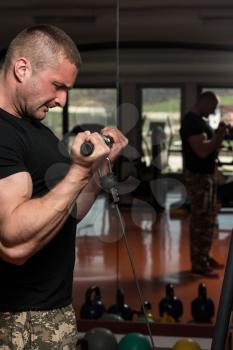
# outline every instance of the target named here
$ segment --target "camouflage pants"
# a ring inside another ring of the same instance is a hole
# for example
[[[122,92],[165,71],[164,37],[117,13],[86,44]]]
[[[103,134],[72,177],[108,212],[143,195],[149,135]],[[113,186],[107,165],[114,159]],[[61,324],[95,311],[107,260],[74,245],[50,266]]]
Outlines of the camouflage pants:
[[[72,306],[68,306],[63,308],[46,311],[31,311],[11,313],[9,312],[0,312],[0,350],[73,350],[76,348],[77,336],[77,332],[75,314]]]
[[[215,210],[216,200],[216,191],[215,176],[211,174],[195,174],[188,171],[185,174],[185,180],[187,187],[187,189],[191,204],[190,231],[190,251],[192,267],[194,269],[199,269],[206,267],[212,243],[216,214]]]

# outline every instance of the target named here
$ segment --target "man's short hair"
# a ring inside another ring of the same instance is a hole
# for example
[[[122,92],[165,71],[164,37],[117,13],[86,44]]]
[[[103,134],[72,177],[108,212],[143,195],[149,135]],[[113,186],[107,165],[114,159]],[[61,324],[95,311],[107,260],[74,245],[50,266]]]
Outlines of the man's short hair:
[[[78,48],[72,39],[61,29],[55,26],[49,25],[37,25],[35,26],[27,27],[16,36],[11,42],[7,51],[4,64],[6,69],[8,69],[13,59],[19,57],[24,57],[30,60],[35,70],[41,68],[45,65],[55,65],[61,57],[65,57],[78,68],[80,68],[81,62],[81,57]]]
[[[218,103],[219,101],[219,99],[217,95],[211,91],[206,91],[202,93],[201,93],[198,99],[198,101],[203,102],[201,101],[207,100],[214,101],[212,102]]]

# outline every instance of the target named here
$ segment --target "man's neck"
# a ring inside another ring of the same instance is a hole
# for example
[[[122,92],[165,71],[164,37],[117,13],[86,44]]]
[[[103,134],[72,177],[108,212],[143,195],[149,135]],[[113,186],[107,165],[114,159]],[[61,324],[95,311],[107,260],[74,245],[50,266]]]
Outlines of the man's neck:
[[[190,111],[191,112],[199,117],[202,117],[202,115],[198,109],[199,108],[196,108],[195,106],[191,108]]]

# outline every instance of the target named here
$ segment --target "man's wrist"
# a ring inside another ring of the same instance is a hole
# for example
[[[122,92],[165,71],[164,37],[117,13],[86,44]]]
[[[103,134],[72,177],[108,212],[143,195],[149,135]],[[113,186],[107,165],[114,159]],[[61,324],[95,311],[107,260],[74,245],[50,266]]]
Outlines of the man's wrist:
[[[78,181],[82,180],[86,180],[90,178],[91,174],[91,169],[86,167],[81,166],[76,164],[72,164],[69,170],[69,172],[68,174],[71,180]]]

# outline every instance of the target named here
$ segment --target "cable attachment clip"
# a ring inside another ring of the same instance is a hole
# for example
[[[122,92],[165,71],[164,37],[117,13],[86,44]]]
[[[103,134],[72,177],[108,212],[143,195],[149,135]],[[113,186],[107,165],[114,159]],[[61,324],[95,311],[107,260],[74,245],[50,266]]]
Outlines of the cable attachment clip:
[[[109,169],[109,173],[106,175],[102,176],[99,169],[100,183],[101,187],[107,192],[110,192],[112,196],[114,204],[119,202],[119,197],[117,189],[117,186],[118,182],[116,177],[112,170],[111,160],[107,157],[106,159],[108,163]]]

